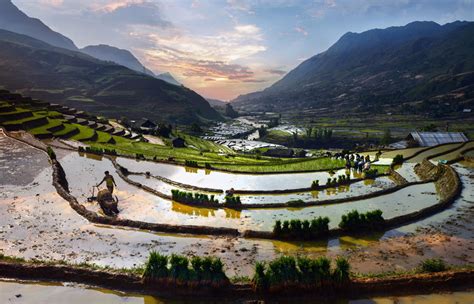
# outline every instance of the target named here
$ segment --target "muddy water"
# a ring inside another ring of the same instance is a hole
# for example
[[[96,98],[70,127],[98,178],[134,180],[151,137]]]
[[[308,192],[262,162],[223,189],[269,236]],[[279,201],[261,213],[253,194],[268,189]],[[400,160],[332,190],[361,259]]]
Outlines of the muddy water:
[[[192,169],[174,165],[157,163],[146,161],[137,161],[132,159],[122,158],[117,158],[118,163],[133,172],[144,172],[148,171],[153,175],[162,176],[174,181],[190,185],[209,188],[214,188],[226,190],[231,188],[243,190],[278,190],[304,188],[310,187],[314,180],[318,180],[321,185],[325,184],[328,178],[332,178],[346,174],[346,170],[338,170],[333,176],[327,172],[299,173],[291,174],[267,174],[263,175],[241,174],[237,174],[199,169]],[[352,178],[360,177],[361,175],[355,172],[351,173]]]
[[[33,181],[34,174],[49,165],[48,159],[45,157],[36,157],[39,151],[31,146],[27,146],[20,142],[15,140],[12,140],[4,136],[0,135],[0,185],[27,185]]]
[[[366,180],[347,185],[317,191],[313,191],[289,194],[261,195],[239,195],[243,204],[276,203],[285,203],[292,200],[315,201],[338,199],[363,195],[390,188],[396,185],[389,177],[381,177],[374,180]],[[156,179],[140,175],[131,175],[127,176],[132,180],[152,188],[166,194],[170,195],[172,189],[179,189]],[[210,193],[209,195],[214,195],[220,202],[224,201],[225,194]],[[185,189],[180,189],[184,191],[193,192]]]
[[[417,163],[412,163],[406,162],[401,165],[395,166],[395,171],[401,175],[403,177],[409,182],[413,182],[418,181],[420,180],[419,176],[415,173],[414,168],[416,164]]]
[[[128,303],[135,304],[198,303],[244,303],[244,300],[226,300],[225,297],[219,296],[219,300],[215,299],[202,300],[190,299],[168,299],[145,295],[117,292],[112,290],[91,288],[84,286],[69,284],[61,284],[25,282],[21,283],[8,281],[0,281],[0,302],[5,303],[32,304],[40,303],[57,304],[61,304],[65,303],[72,304],[86,303],[93,304],[109,304]],[[428,304],[435,303],[439,304],[470,303],[474,303],[474,292],[469,290],[449,293],[440,293],[416,295],[404,296],[389,296],[359,299],[333,299],[325,301],[318,301],[318,303],[334,303],[345,304],[378,303],[382,304],[389,303],[406,304],[404,303]],[[292,303],[296,299],[284,299],[278,303]],[[313,302],[297,299],[298,303],[311,303]]]
[[[322,242],[276,242],[225,237],[206,237],[153,234],[149,232],[92,225],[75,213],[63,199],[58,196],[51,184],[51,171],[45,154],[34,149],[28,150],[31,156],[18,162],[13,149],[3,149],[0,161],[8,167],[6,172],[13,172],[4,180],[12,180],[12,173],[19,180],[33,180],[27,186],[0,183],[0,253],[27,258],[65,260],[71,262],[87,262],[116,267],[130,267],[143,264],[150,250],[156,250],[166,254],[177,253],[188,255],[212,255],[220,257],[223,261],[228,275],[252,275],[255,260],[271,260],[280,254],[303,255],[314,257],[324,255],[334,257],[341,254],[348,256],[355,271],[370,272],[410,269],[427,257],[444,257],[449,263],[458,264],[473,263],[474,236],[472,222],[472,215],[474,198],[473,169],[456,166],[463,182],[463,192],[452,208],[424,221],[382,234],[377,234],[361,237],[343,237]],[[75,183],[83,180],[90,181],[90,185],[101,179],[103,167],[94,167],[82,170],[83,163],[77,163],[78,169],[68,175],[71,186],[78,196],[82,193]],[[196,209],[174,203],[174,212],[200,217],[210,216],[214,210]],[[242,213],[226,209],[222,216],[231,219],[242,217]],[[71,154],[57,149],[56,154],[64,161]],[[30,170],[38,161],[43,162],[44,168]],[[14,146],[16,142],[9,139],[2,147]],[[24,172],[13,168],[20,164],[26,168]],[[393,201],[403,200],[405,196],[393,196]],[[90,159],[94,163],[108,163]],[[25,144],[23,149],[30,149]],[[409,234],[416,231],[415,235]]]
[[[205,256],[210,255],[219,256],[223,261],[229,276],[247,274],[252,272],[255,260],[266,260],[275,257],[273,245],[269,242],[259,242],[251,240],[235,238],[156,234],[135,230],[93,225],[73,211],[67,202],[60,197],[52,185],[51,170],[46,154],[35,149],[29,149],[28,146],[11,139],[3,139],[1,147],[14,147],[19,144],[24,152],[30,156],[21,160],[17,159],[17,149],[4,149],[0,157],[0,161],[15,167],[18,160],[26,170],[22,171],[9,166],[0,185],[0,253],[29,259],[52,260],[63,260],[73,263],[87,262],[114,267],[132,267],[142,265],[146,259],[149,251],[154,250],[167,254],[174,253]],[[68,152],[57,150],[57,156],[66,160]],[[69,180],[72,186],[79,177],[70,173]],[[21,182],[16,186],[12,175]],[[88,175],[86,180],[91,181],[93,175]],[[23,180],[32,180],[25,186]],[[39,161],[44,167],[35,166]],[[6,184],[4,180],[13,181]],[[35,168],[34,172],[27,168]]]
[[[295,219],[308,220],[318,216],[328,216],[331,220],[330,227],[336,227],[342,215],[353,209],[363,212],[373,210],[378,208],[382,210],[385,218],[391,218],[403,214],[419,210],[435,203],[439,200],[433,184],[428,184],[411,186],[386,196],[353,202],[334,205],[310,207],[304,208],[270,209],[234,211],[229,209],[211,209],[191,207],[178,203],[165,200],[127,183],[115,175],[118,187],[116,193],[120,201],[119,205],[120,217],[148,222],[187,225],[200,225],[218,227],[228,227],[243,230],[249,229],[270,231],[274,224],[275,220]],[[101,161],[80,156],[76,153],[71,153],[60,160],[68,176],[74,176],[70,181],[70,187],[73,194],[83,202],[85,202],[91,188],[101,177],[104,171],[114,172],[112,164],[109,160],[105,159]]]

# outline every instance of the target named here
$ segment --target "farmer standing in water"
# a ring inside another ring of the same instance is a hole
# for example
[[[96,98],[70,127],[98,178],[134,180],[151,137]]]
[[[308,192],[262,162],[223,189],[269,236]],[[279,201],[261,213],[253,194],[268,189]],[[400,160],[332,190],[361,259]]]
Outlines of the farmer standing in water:
[[[104,171],[105,175],[103,179],[97,186],[98,188],[104,181],[106,182],[106,186],[111,195],[112,194],[114,189],[114,184],[116,188],[116,184],[115,181],[113,177],[113,176],[109,174],[109,171]]]

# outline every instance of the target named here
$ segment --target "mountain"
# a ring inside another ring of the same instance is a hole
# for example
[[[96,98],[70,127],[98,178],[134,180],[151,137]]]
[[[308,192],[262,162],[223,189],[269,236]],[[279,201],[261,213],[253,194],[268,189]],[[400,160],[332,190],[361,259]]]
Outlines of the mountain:
[[[154,76],[157,78],[165,81],[171,84],[172,84],[176,85],[181,86],[181,82],[180,84],[169,72],[167,72]]]
[[[171,84],[181,86],[181,84],[168,72],[156,75],[142,64],[130,51],[123,49],[117,48],[112,46],[106,45],[100,44],[102,45],[92,45],[81,49],[80,51],[91,56],[104,61],[109,61],[126,67],[135,71],[153,76],[157,78],[165,81]]]
[[[59,48],[33,38],[0,29],[0,85],[7,89],[40,99],[63,104],[93,113],[118,118],[124,116],[130,119],[139,119],[145,117],[157,121],[167,121],[181,123],[190,123],[202,120],[209,120],[220,119],[220,115],[211,107],[205,99],[193,91],[184,87],[176,86],[150,76],[133,71],[125,67],[110,62],[102,61],[80,52]]]
[[[77,48],[73,42],[68,38],[56,32],[51,29],[38,19],[29,17],[15,6],[10,0],[0,0],[0,29],[2,29],[29,36],[45,42],[55,46],[71,50],[77,50]]]
[[[212,107],[214,107],[225,108],[228,103],[224,101],[216,99],[208,98],[206,98],[206,99]]]
[[[327,109],[338,113],[345,112],[362,111],[370,109],[374,111],[389,107],[391,111],[405,111],[411,107],[404,106],[405,102],[413,106],[415,102],[436,103],[447,103],[454,98],[457,103],[471,103],[474,90],[474,22],[458,22],[442,25],[432,22],[413,22],[405,26],[371,30],[361,33],[347,33],[326,51],[310,58],[302,63],[270,87],[262,91],[240,96],[231,103],[236,107],[257,110],[291,111],[295,109]]]
[[[120,49],[109,45],[99,44],[101,45],[93,45],[82,48],[80,51],[91,56],[104,61],[109,61],[121,65],[138,72],[143,73],[154,76],[154,73],[143,65],[140,62],[130,51],[124,49]]]

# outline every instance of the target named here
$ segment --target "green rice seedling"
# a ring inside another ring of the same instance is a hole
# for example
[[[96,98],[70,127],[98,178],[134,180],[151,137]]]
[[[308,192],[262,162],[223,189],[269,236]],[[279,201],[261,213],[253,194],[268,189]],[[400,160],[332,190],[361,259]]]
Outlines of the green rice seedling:
[[[149,255],[148,259],[145,265],[145,269],[143,273],[143,277],[145,281],[149,281],[160,280],[167,278],[169,274],[167,266],[168,262],[167,256],[164,256],[155,251],[151,251]]]
[[[284,235],[289,233],[290,231],[289,225],[289,221],[285,220],[283,223],[282,228],[282,234],[284,234]]]
[[[274,228],[273,226],[273,231],[274,235],[280,236],[282,234],[282,230],[281,221],[279,220],[278,219],[275,223]]]
[[[296,262],[294,257],[287,256],[283,256],[279,258],[270,262],[268,266],[268,279],[270,290],[277,291],[291,287],[295,286],[298,281],[299,274],[298,270],[296,266]]]
[[[253,289],[257,291],[263,291],[267,289],[268,287],[268,280],[265,271],[265,264],[260,262],[256,262],[255,267],[255,273],[252,279],[252,281]]]
[[[211,287],[216,288],[222,287],[229,284],[230,282],[226,275],[225,274],[223,269],[223,265],[222,261],[218,258],[213,258],[212,261],[210,271],[211,269],[212,282]]]
[[[190,277],[190,272],[188,266],[189,262],[187,258],[188,257],[181,256],[174,254],[172,254],[170,258],[170,267],[169,271],[170,277],[173,281],[179,285],[182,285],[187,283],[191,276]]]
[[[344,283],[348,281],[350,277],[350,265],[346,258],[340,257],[339,256],[336,260],[336,267],[333,272],[332,276],[336,284],[340,284]]]

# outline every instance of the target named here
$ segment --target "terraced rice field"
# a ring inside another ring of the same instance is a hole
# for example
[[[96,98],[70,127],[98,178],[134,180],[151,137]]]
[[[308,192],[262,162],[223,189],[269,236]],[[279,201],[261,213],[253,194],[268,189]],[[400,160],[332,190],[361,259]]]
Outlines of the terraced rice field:
[[[365,273],[410,270],[427,257],[443,257],[449,264],[462,265],[473,262],[474,232],[469,222],[472,217],[473,186],[472,177],[473,169],[455,165],[464,187],[463,192],[452,207],[420,221],[395,229],[358,235],[343,235],[317,241],[294,241],[251,239],[240,236],[217,236],[152,233],[148,231],[92,224],[71,209],[67,201],[60,197],[51,183],[52,170],[46,153],[18,141],[0,135],[0,224],[0,253],[28,259],[58,260],[74,263],[84,262],[113,267],[136,267],[144,263],[151,249],[166,254],[178,253],[190,256],[216,256],[222,258],[227,276],[253,276],[255,261],[268,261],[283,254],[312,257],[324,255],[329,257],[344,256],[350,260],[353,271]],[[65,170],[71,192],[87,209],[102,214],[96,202],[86,202],[93,185],[100,181],[105,170],[111,171],[117,182],[116,194],[119,199],[120,218],[179,225],[196,225],[237,228],[241,232],[245,230],[271,231],[275,220],[310,219],[319,216],[327,216],[331,219],[330,228],[336,227],[342,215],[350,210],[367,211],[381,208],[386,219],[404,214],[414,212],[437,203],[440,198],[433,183],[413,185],[383,196],[324,206],[244,210],[197,208],[163,199],[127,183],[118,176],[110,160],[96,155],[78,153],[56,148],[57,157]],[[128,165],[130,170],[145,170],[186,184],[227,188],[232,184],[250,190],[301,187],[316,178],[323,179],[331,175],[327,172],[259,175],[237,174],[192,169],[176,166],[119,158],[119,163]],[[242,196],[243,203],[277,202],[289,199],[318,200],[348,197],[393,187],[395,183],[387,177],[378,177],[375,181],[367,180],[335,189],[327,189],[316,194],[311,192],[280,195],[254,195]],[[12,289],[29,299],[29,288],[38,288],[19,284],[13,287],[0,281],[0,300],[6,293],[11,299]],[[164,192],[177,188],[167,183],[139,175],[129,177]],[[419,180],[413,172],[413,164],[409,163],[396,170],[410,181]],[[62,291],[62,287],[52,286],[50,292],[72,296],[78,289]],[[105,301],[113,296],[104,297],[89,291],[80,291],[94,299]],[[468,295],[450,295],[458,299],[470,299]],[[124,297],[122,301],[134,301],[135,297]]]

